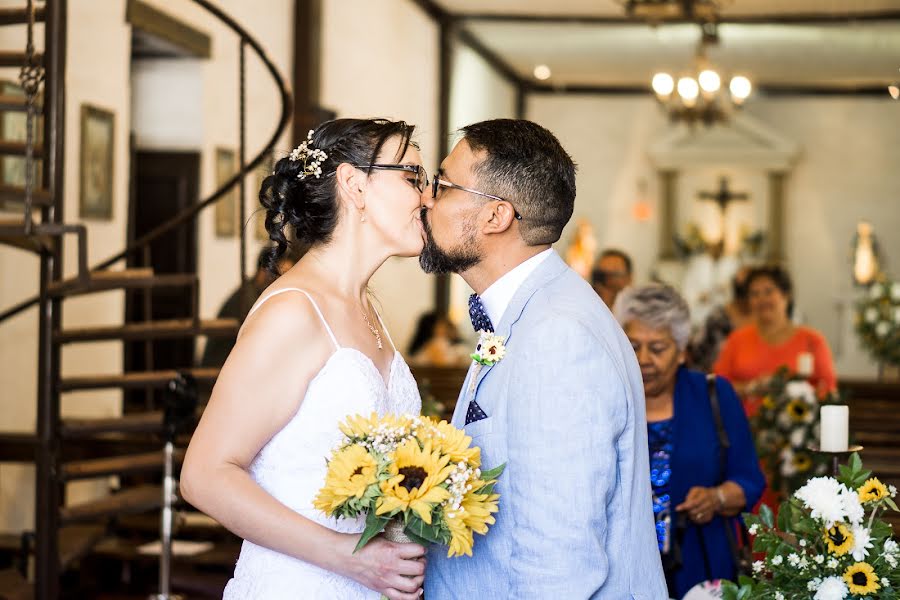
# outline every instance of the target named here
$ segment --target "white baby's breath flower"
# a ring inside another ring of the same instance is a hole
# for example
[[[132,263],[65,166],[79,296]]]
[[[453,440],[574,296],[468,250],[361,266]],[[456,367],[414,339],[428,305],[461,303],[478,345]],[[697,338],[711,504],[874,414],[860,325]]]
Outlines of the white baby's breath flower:
[[[753,523],[748,529],[749,534],[752,535],[756,535],[758,531],[758,524]]]
[[[785,600],[785,598],[783,594],[781,592],[777,591],[775,593],[775,600]]]
[[[891,584],[889,580],[883,577],[879,580],[883,588],[890,588]]]
[[[885,562],[887,562],[891,568],[896,568],[898,564],[898,562],[897,557],[893,554],[885,554],[884,556]]]
[[[869,530],[861,525],[855,525],[851,527],[854,544],[851,552],[854,559],[858,562],[862,562],[869,553],[868,549],[873,547]]]
[[[800,561],[800,557],[795,553],[791,553],[788,557],[788,562],[792,567],[796,567],[799,565]]]
[[[897,494],[897,490],[896,486],[892,485],[889,485],[888,488],[889,493],[891,497],[895,497]]]
[[[809,566],[809,562],[806,556],[802,556],[799,563],[799,568],[802,570],[806,570]]]
[[[758,560],[753,562],[752,566],[752,570],[754,574],[760,574],[762,571],[764,567],[764,563]]]
[[[890,554],[896,553],[900,550],[900,546],[895,540],[891,539],[887,539],[884,543],[884,552]]]
[[[807,584],[807,590],[812,592],[817,591],[822,582],[822,578],[817,577],[810,580]]]
[[[846,584],[841,577],[831,576],[824,579],[819,586],[813,600],[842,600],[847,597],[849,590]]]
[[[875,328],[875,332],[877,336],[881,337],[885,337],[889,333],[891,329],[891,325],[886,321],[880,321]]]
[[[826,567],[829,569],[834,570],[838,568],[839,564],[837,559],[833,557],[832,557],[827,560]]]
[[[821,565],[824,563],[825,559],[824,555],[818,554],[820,555],[816,555],[813,559],[814,561],[817,565]]]
[[[801,539],[799,542],[800,547],[806,547],[807,543],[808,542],[804,539]]]
[[[783,556],[779,555],[775,555],[770,561],[773,566],[778,566],[782,564],[783,562]]]

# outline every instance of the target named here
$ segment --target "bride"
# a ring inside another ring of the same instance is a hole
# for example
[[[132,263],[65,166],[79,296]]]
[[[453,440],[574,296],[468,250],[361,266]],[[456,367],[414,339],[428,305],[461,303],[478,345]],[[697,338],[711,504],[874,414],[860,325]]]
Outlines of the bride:
[[[326,458],[340,438],[338,423],[351,414],[420,413],[420,399],[414,379],[366,294],[372,274],[391,256],[417,256],[423,248],[423,229],[419,218],[420,196],[427,179],[417,147],[410,141],[414,126],[385,120],[338,119],[319,126],[290,156],[280,160],[259,193],[267,212],[265,225],[273,242],[272,265],[286,252],[289,243],[307,250],[298,263],[274,282],[254,305],[223,368],[186,454],[181,477],[182,497],[245,540],[235,572],[224,593],[225,599],[369,599],[384,594],[392,600],[412,600],[422,594],[425,549],[415,544],[397,544],[378,538],[353,554],[365,520],[334,520],[315,510],[311,503],[325,479]]]

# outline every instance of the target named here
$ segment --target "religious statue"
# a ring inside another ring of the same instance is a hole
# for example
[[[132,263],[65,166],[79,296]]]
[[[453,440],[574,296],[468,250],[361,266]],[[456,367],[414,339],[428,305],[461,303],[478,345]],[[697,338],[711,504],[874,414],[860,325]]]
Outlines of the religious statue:
[[[859,285],[867,285],[875,281],[880,273],[878,250],[878,245],[874,235],[872,225],[862,220],[857,226],[857,232],[853,244],[853,269],[854,281]]]
[[[573,238],[565,253],[565,260],[569,266],[585,279],[589,277],[593,266],[597,248],[597,243],[592,224],[586,219],[582,218],[578,220]]]

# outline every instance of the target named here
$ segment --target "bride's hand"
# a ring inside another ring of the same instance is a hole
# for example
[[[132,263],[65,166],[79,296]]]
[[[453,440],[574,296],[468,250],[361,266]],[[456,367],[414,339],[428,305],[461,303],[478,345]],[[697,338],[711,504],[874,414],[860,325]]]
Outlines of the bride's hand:
[[[426,563],[425,556],[425,548],[420,545],[412,543],[404,544],[391,542],[377,537],[353,555],[352,551],[360,536],[346,536],[346,542],[340,550],[343,555],[342,573],[370,589],[380,592],[391,600],[417,600],[422,593]]]

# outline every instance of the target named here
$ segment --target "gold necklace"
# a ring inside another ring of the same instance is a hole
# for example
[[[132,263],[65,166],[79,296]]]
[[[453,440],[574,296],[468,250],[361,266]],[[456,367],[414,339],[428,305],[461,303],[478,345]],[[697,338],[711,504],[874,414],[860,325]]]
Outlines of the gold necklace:
[[[379,350],[383,348],[382,338],[378,329],[374,327],[369,318],[367,314],[367,311],[363,310],[363,315],[369,329],[371,333],[372,333],[376,340],[377,347]]]

